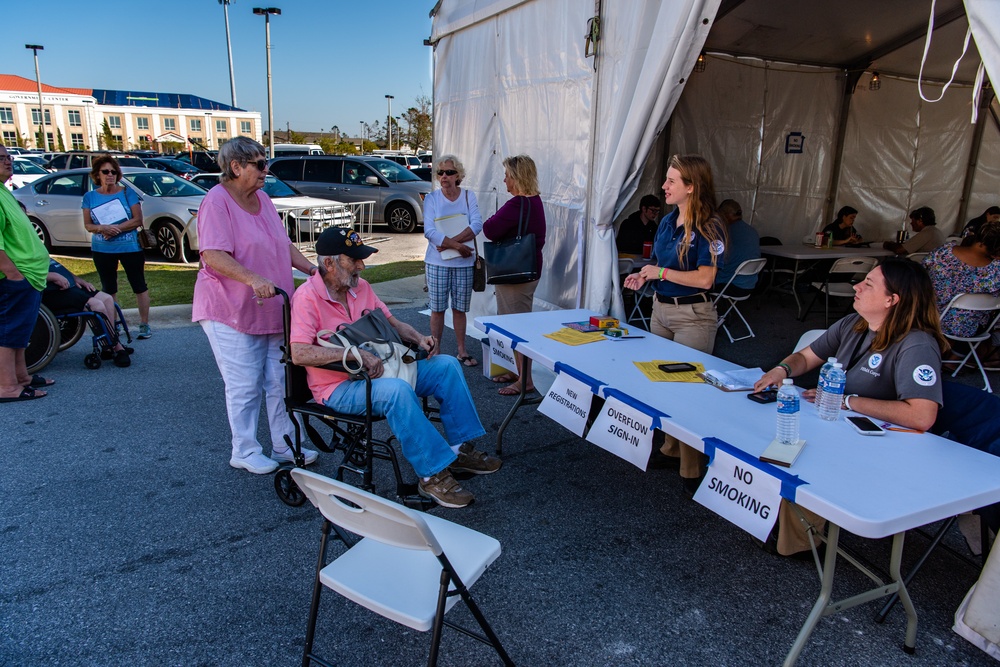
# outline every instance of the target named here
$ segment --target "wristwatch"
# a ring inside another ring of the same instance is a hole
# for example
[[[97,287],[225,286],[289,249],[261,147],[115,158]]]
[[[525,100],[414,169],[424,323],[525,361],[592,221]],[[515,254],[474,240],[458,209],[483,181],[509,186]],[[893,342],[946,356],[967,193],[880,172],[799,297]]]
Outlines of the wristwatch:
[[[848,410],[852,410],[850,403],[850,399],[858,396],[858,394],[850,394],[844,396],[843,402],[843,406]]]

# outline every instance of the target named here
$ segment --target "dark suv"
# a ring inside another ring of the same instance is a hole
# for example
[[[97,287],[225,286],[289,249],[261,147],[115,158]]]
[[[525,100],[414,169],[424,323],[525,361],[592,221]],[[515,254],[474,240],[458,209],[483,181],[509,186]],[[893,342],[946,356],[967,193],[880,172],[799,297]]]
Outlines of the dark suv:
[[[269,172],[305,195],[329,199],[347,203],[374,201],[374,222],[387,224],[391,231],[401,233],[412,232],[423,223],[422,201],[431,190],[431,184],[414,175],[410,171],[394,162],[373,157],[329,156],[287,156],[273,159],[269,165]]]
[[[118,161],[121,167],[128,167],[145,168],[145,165],[139,158],[116,152],[86,151],[73,151],[54,156],[48,163],[48,169],[59,170],[82,168],[90,168],[95,157],[106,155],[110,155]]]

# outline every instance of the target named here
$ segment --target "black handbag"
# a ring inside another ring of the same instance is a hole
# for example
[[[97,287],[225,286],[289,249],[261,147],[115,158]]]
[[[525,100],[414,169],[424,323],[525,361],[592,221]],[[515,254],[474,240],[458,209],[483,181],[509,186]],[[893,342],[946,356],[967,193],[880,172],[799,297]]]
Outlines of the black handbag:
[[[488,284],[519,284],[538,280],[535,234],[525,233],[530,217],[530,202],[525,216],[525,202],[527,198],[522,198],[519,216],[518,232],[516,237],[495,242],[485,242],[484,247]]]
[[[396,330],[389,322],[382,310],[377,308],[373,310],[365,310],[361,317],[351,324],[342,324],[337,328],[337,332],[346,338],[352,345],[360,345],[366,342],[373,341],[379,343],[403,343]]]
[[[476,248],[476,255],[473,267],[473,284],[472,288],[474,292],[484,292],[487,284],[486,267],[485,260],[478,252],[478,248]]]

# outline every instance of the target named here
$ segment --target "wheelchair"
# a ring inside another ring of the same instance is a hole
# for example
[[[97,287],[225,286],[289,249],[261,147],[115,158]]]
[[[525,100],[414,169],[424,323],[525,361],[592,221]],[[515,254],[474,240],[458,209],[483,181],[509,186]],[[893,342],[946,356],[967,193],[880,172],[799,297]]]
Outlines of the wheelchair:
[[[113,358],[113,348],[120,338],[124,337],[127,343],[131,343],[132,339],[121,309],[116,302],[116,321],[113,325],[102,315],[89,310],[55,313],[44,304],[40,306],[39,314],[28,346],[25,351],[25,358],[28,372],[33,374],[48,365],[58,352],[64,351],[74,346],[83,336],[88,325],[92,332],[92,352],[84,356],[84,365],[89,369],[101,368],[102,362]]]
[[[343,452],[343,458],[334,477],[339,481],[344,481],[345,473],[360,478],[360,489],[374,493],[373,463],[376,459],[391,462],[396,485],[396,496],[403,505],[416,509],[425,510],[435,506],[435,502],[419,495],[416,483],[404,483],[394,445],[396,436],[390,435],[385,441],[373,437],[373,425],[385,419],[372,414],[371,380],[363,370],[359,374],[366,385],[366,411],[364,415],[341,413],[313,401],[312,393],[307,384],[305,368],[292,363],[290,337],[290,302],[288,294],[280,289],[275,289],[283,301],[283,333],[282,362],[284,366],[285,386],[285,406],[294,427],[294,440],[285,435],[286,444],[292,449],[295,463],[282,463],[274,475],[274,488],[280,500],[290,506],[297,507],[305,503],[306,497],[296,484],[291,475],[292,470],[305,465],[302,449],[302,430],[307,434],[311,443],[319,450],[326,453]],[[332,432],[328,438],[324,438],[311,419],[328,426]],[[437,409],[430,406],[424,398],[424,412],[435,421]],[[323,366],[329,370],[348,372],[341,363]]]

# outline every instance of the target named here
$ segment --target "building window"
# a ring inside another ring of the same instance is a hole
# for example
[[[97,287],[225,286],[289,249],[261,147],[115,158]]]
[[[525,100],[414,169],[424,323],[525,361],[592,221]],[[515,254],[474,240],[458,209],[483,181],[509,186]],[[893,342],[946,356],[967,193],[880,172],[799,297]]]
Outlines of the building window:
[[[81,133],[71,133],[71,144],[73,149],[82,149],[85,147],[84,140],[84,135]]]
[[[31,112],[32,114],[32,123],[38,125],[40,124],[40,116],[38,108],[32,108]],[[50,110],[46,109],[44,115],[46,124],[51,124]]]
[[[121,118],[117,116],[107,116],[107,121],[110,129],[121,129]]]
[[[69,126],[74,127],[81,127],[82,123],[81,114],[79,110],[69,110],[68,113]]]
[[[0,123],[7,124],[14,124],[13,115],[13,107],[0,107]]]
[[[149,119],[140,117],[136,119],[137,125],[137,130],[149,130]]]
[[[171,132],[176,131],[176,123],[175,119],[171,118],[164,118],[163,123],[164,131]]]
[[[223,134],[227,133],[227,120],[216,120],[215,127],[217,133]]]
[[[18,139],[16,131],[2,131],[3,142],[5,146],[17,146]]]
[[[191,132],[202,132],[202,123],[200,119],[190,119],[190,128]]]
[[[252,125],[250,121],[240,121],[240,130],[242,134],[250,134],[252,131]]]

